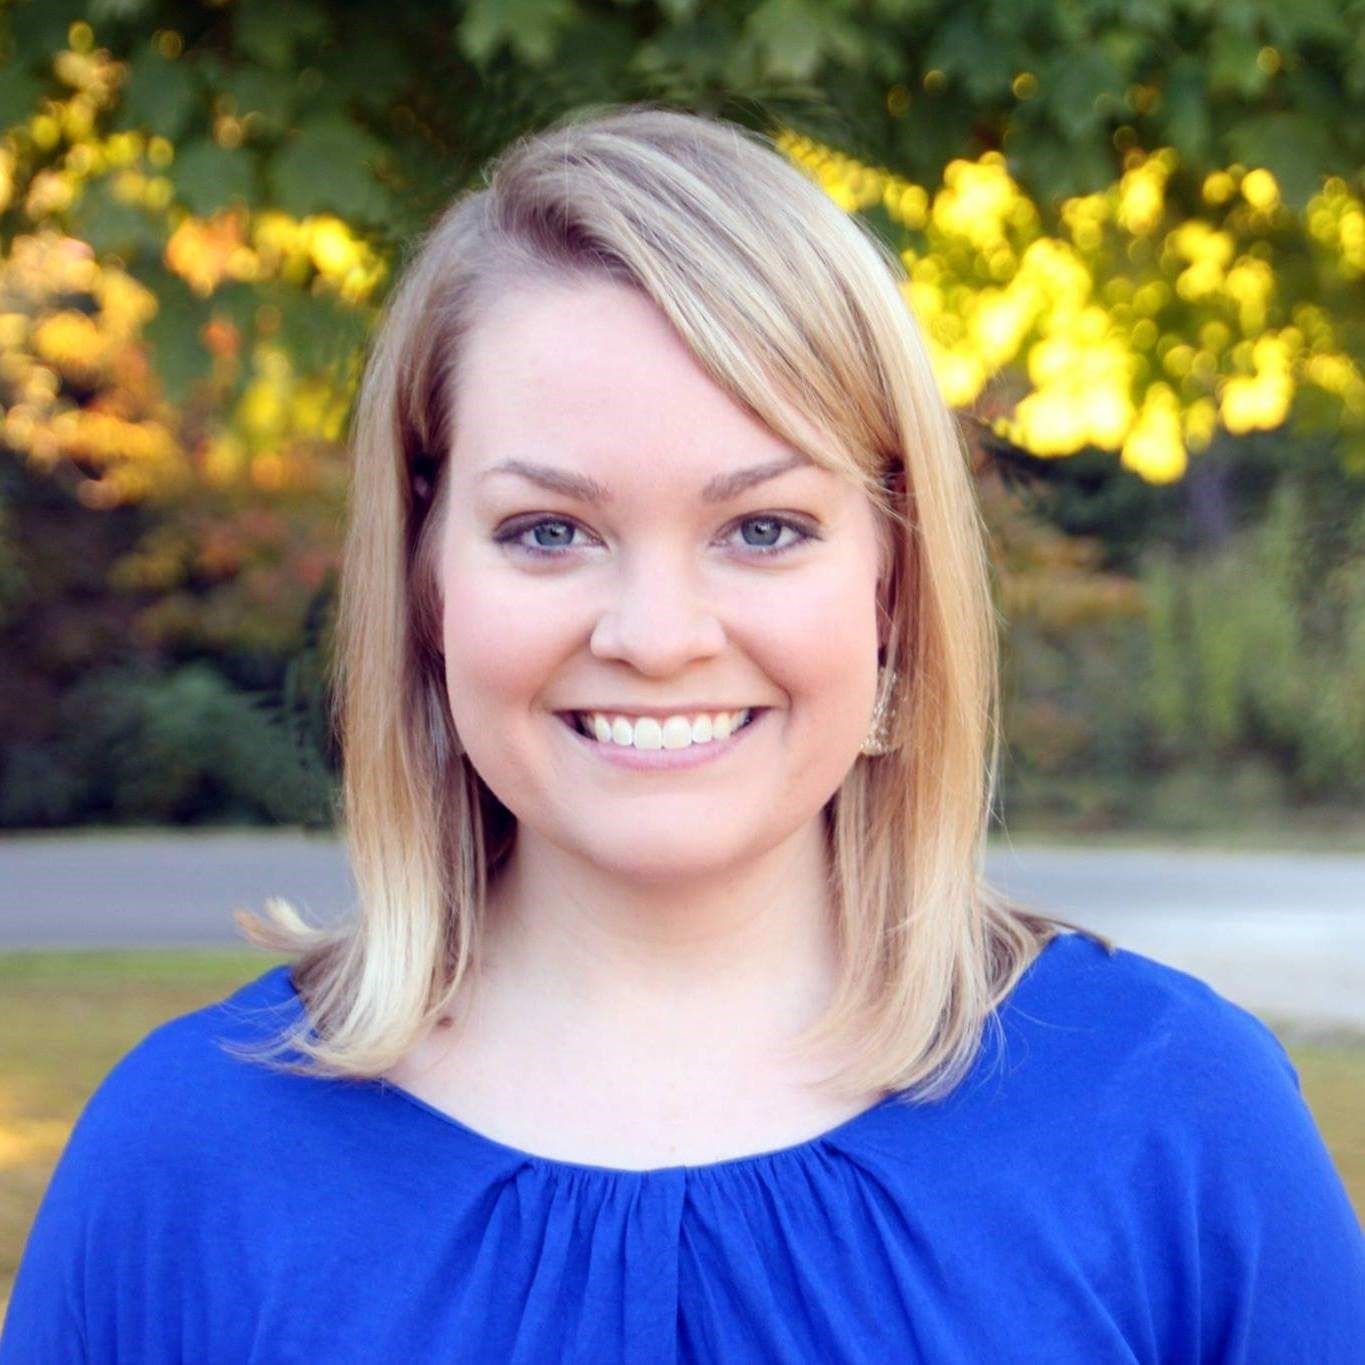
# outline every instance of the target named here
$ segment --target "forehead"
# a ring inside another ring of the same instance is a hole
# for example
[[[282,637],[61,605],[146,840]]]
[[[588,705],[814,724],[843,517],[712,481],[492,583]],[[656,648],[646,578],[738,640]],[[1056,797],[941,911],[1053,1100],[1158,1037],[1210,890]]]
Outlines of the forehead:
[[[607,280],[522,288],[500,299],[468,336],[455,390],[453,458],[459,479],[495,485],[513,482],[508,468],[571,467],[584,479],[573,495],[608,501],[613,484],[633,470],[644,476],[685,469],[690,483],[716,499],[725,495],[724,477],[758,465],[807,467],[816,475],[827,473],[716,384],[655,304],[637,291]]]

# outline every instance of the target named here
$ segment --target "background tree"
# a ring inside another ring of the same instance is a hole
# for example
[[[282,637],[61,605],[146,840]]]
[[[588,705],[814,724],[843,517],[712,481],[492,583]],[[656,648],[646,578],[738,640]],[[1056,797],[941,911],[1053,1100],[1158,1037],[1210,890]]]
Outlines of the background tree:
[[[608,0],[409,0],[385,6],[251,0],[20,0],[0,10],[0,447],[25,468],[10,496],[35,499],[43,479],[93,515],[144,509],[136,534],[109,555],[102,577],[132,610],[126,637],[165,660],[215,654],[234,686],[275,688],[308,620],[318,621],[335,557],[345,470],[341,440],[369,326],[403,246],[512,136],[592,103],[647,99],[718,113],[774,131],[782,150],[901,252],[911,277],[905,300],[922,322],[943,389],[969,421],[987,478],[1031,476],[1034,506],[1064,530],[1097,536],[1076,591],[1132,614],[1142,599],[1116,581],[1158,526],[1179,524],[1210,548],[1234,535],[1245,498],[1264,508],[1283,469],[1325,442],[1344,489],[1365,469],[1361,317],[1365,224],[1360,171],[1365,129],[1365,5],[1244,0],[1074,4],[1051,0],[788,0],[638,3]],[[29,502],[0,517],[0,596],[37,572]],[[1001,558],[1002,575],[1026,582],[1066,561],[1044,534],[999,538],[1040,558]],[[57,706],[32,707],[30,674],[9,693],[9,713],[28,716],[27,753],[57,726]],[[1279,432],[1270,463],[1247,460],[1263,432]],[[1018,497],[991,501],[1001,517],[1018,516]]]

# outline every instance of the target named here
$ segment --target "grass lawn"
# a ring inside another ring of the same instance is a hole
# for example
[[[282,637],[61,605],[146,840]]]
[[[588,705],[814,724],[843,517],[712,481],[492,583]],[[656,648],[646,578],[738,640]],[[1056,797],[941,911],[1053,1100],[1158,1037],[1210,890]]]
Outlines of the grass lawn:
[[[4,1024],[0,1031],[0,1321],[31,1221],[71,1126],[86,1099],[117,1060],[161,1022],[217,1000],[282,959],[261,951],[157,951],[121,952],[0,952],[0,991]],[[1307,1043],[1284,1037],[1286,1047],[1299,1070],[1305,1095],[1350,1194],[1358,1216],[1365,1220],[1365,1037]]]

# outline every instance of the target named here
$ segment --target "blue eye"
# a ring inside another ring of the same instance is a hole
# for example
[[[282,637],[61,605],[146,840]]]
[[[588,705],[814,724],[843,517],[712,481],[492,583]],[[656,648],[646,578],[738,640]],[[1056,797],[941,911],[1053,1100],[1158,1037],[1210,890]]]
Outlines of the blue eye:
[[[774,514],[764,514],[744,518],[735,525],[741,528],[750,525],[768,525],[777,529],[778,533],[785,529],[795,532],[797,539],[785,545],[773,544],[754,545],[746,543],[746,547],[760,555],[774,555],[783,553],[808,540],[817,538],[804,525],[792,519]]]
[[[579,528],[574,521],[563,517],[540,517],[527,521],[515,522],[499,531],[494,538],[495,542],[535,558],[548,559],[560,558],[573,549],[572,537]],[[734,524],[737,528],[754,524],[764,524],[795,533],[796,539],[788,544],[756,545],[746,543],[745,548],[753,555],[760,558],[781,555],[808,541],[822,538],[805,524],[792,518],[775,514],[747,516]],[[550,544],[539,543],[527,544],[521,538],[528,534],[534,534],[547,527],[556,529],[557,540]]]
[[[571,538],[576,528],[575,524],[562,518],[543,518],[526,526],[509,528],[499,533],[495,538],[499,544],[509,544],[511,548],[535,555],[554,557],[568,547],[567,540],[548,546],[539,544],[529,545],[521,543],[521,537],[528,533],[534,533],[545,527],[563,528],[567,533],[567,538]]]

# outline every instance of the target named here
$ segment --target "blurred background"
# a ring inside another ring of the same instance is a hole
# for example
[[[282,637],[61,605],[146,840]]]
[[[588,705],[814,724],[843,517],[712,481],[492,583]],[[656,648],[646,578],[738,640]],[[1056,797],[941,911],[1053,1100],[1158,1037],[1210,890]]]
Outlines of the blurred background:
[[[411,238],[515,135],[590,104],[648,98],[753,125],[900,254],[943,391],[961,415],[991,536],[1005,644],[1005,755],[990,871],[1014,893],[1199,975],[1277,1028],[1359,1211],[1365,1209],[1365,36],[1362,0],[1096,0],[389,0],[32,0],[0,5],[0,952],[0,1301],[70,1121],[111,1064],[160,1020],[220,997],[273,960],[233,945],[232,907],[282,893],[320,920],[353,908],[336,836],[337,748],[326,722],[325,672],[347,480],[345,428],[369,330]]]

